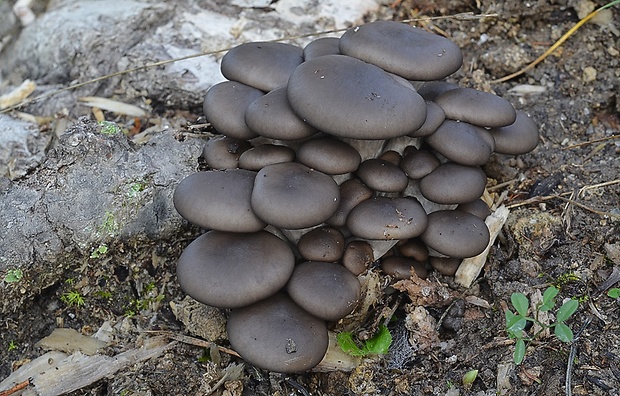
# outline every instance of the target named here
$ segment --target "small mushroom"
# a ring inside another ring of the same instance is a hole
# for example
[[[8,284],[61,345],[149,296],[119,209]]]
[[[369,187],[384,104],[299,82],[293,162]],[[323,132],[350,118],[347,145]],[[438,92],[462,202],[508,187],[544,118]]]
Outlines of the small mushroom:
[[[442,107],[447,118],[454,120],[462,121],[483,127],[500,127],[510,125],[515,121],[516,113],[512,105],[506,100],[496,95],[486,92],[480,91],[470,88],[458,88],[445,92],[436,98],[435,102]]]
[[[417,90],[420,95],[427,101],[433,101],[440,95],[450,90],[454,89],[459,88],[459,85],[454,83],[450,83],[443,81],[428,81],[421,84]]]
[[[360,164],[356,172],[356,174],[362,182],[372,189],[383,192],[401,192],[407,187],[408,181],[407,175],[396,165],[386,160],[378,159],[368,159]]]
[[[428,275],[428,270],[423,262],[419,262],[411,258],[395,256],[391,256],[381,260],[381,268],[385,274],[392,276],[394,279],[398,280],[409,279],[411,276],[413,270],[419,278],[425,279]]]
[[[212,230],[202,235],[189,244],[180,256],[177,267],[177,279],[183,291],[198,301],[211,306],[222,308],[236,308],[248,305],[273,295],[286,284],[293,270],[295,258],[288,244],[279,238],[265,231],[253,233],[233,233]]]
[[[312,230],[302,236],[297,243],[298,251],[302,258],[308,261],[333,262],[340,260],[343,254],[345,246],[345,241],[342,232],[332,227],[323,226]]]
[[[292,162],[295,157],[295,152],[290,148],[285,146],[269,144],[263,144],[252,148],[244,152],[239,158],[239,167],[247,170],[258,171],[268,165],[279,163]]]
[[[260,170],[256,176],[251,198],[251,205],[255,214],[264,221],[276,227],[288,229],[300,229],[314,226],[324,222],[333,215],[339,205],[340,195],[338,186],[331,177],[298,163],[281,163],[267,166]]]
[[[248,42],[233,48],[222,58],[221,65],[222,74],[228,79],[238,81],[266,92],[271,91],[279,87],[285,86],[290,75],[297,66],[303,62],[303,49],[294,45],[276,42]]]
[[[422,241],[430,248],[444,255],[455,258],[464,258],[476,256],[482,252],[486,248],[490,238],[489,231],[484,221],[471,214],[455,210],[441,210],[428,214],[428,225],[425,231],[421,235]]]
[[[250,201],[256,173],[251,171],[240,169],[230,169],[232,170],[198,172],[188,176],[181,181],[175,190],[173,198],[174,205],[179,214],[192,223],[206,229],[213,229],[232,232],[257,232],[267,225],[255,215],[251,207]]]
[[[232,347],[249,363],[265,370],[284,373],[297,373],[310,370],[320,362],[326,353],[329,341],[327,328],[324,321],[312,315],[293,302],[290,297],[283,293],[279,293],[271,297],[246,307],[232,310],[228,319],[227,328],[228,338]]]
[[[305,46],[303,52],[304,56],[304,60],[307,61],[321,56],[330,55],[340,54],[339,49],[339,38],[333,37],[325,37],[314,40]]]
[[[410,80],[435,80],[444,78],[455,72],[461,67],[463,59],[460,48],[451,41],[443,37],[403,23],[390,21],[377,21],[347,30],[340,39],[339,47],[342,54],[354,57],[378,66],[387,71],[398,75]]]
[[[345,181],[339,186],[340,198],[340,202],[335,212],[327,221],[328,224],[337,227],[341,227],[346,224],[346,220],[351,210],[361,202],[368,199],[372,198],[374,192],[355,177],[350,179]]]
[[[203,149],[203,157],[210,168],[215,170],[232,169],[238,168],[240,156],[246,151],[252,147],[247,141],[225,136],[217,136],[207,141]]]
[[[474,166],[486,164],[491,156],[493,147],[488,138],[488,131],[480,127],[464,122],[459,122],[451,120],[445,120],[434,133],[424,138],[429,146],[450,160],[460,164]]]
[[[431,266],[438,272],[442,275],[447,276],[454,276],[460,265],[462,260],[460,258],[442,257],[430,257],[429,261]]]
[[[423,125],[418,129],[408,134],[408,136],[415,137],[421,137],[428,136],[434,133],[439,127],[445,119],[445,114],[443,110],[440,106],[435,103],[431,101],[426,101],[427,111],[427,116],[425,121]]]
[[[486,183],[486,176],[482,169],[478,167],[467,166],[449,162],[441,165],[426,176],[420,180],[419,188],[423,196],[431,201],[442,204],[456,204],[470,202],[482,196]]]
[[[356,276],[341,265],[336,263],[316,262],[304,262],[296,266],[287,285],[287,292],[296,303],[311,314],[327,321],[336,321],[351,313],[357,304],[361,293],[361,286]]]
[[[419,262],[425,262],[428,258],[429,254],[428,249],[424,243],[418,238],[414,238],[406,241],[398,246],[398,250],[401,255],[405,257],[409,257]]]
[[[350,145],[338,139],[330,137],[324,137],[305,141],[299,148],[297,154],[298,161],[309,167],[330,175],[336,175],[343,174],[355,171],[358,167],[361,161],[360,154]]]
[[[375,260],[372,246],[367,241],[361,240],[353,240],[346,245],[342,259],[342,265],[356,276],[364,273]]]
[[[437,156],[426,150],[422,149],[418,150],[408,150],[408,152],[403,159],[400,164],[401,169],[404,171],[408,178],[415,180],[421,179],[439,167],[441,163]]]
[[[490,132],[495,142],[495,151],[502,154],[519,155],[532,151],[537,145],[539,140],[539,135],[538,128],[531,118],[525,113],[521,111],[517,111],[516,115],[516,119],[514,123],[510,125],[491,129]]]
[[[491,213],[489,206],[481,199],[478,199],[471,202],[462,203],[458,205],[456,209],[462,211],[473,214],[484,221]]]
[[[352,209],[347,219],[347,226],[353,235],[364,239],[377,240],[404,239],[416,237],[422,233],[426,227],[427,223],[427,216],[425,211],[415,198],[396,198],[379,197],[363,201]]]

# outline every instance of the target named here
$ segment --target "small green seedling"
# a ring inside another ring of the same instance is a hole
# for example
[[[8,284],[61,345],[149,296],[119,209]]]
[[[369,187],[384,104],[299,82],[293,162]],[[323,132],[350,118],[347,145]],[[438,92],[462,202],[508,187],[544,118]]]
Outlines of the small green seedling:
[[[620,298],[620,288],[612,288],[607,291],[607,295],[611,298],[616,299]]]
[[[85,303],[84,297],[77,291],[73,290],[63,294],[61,297],[61,301],[63,301],[67,306],[72,307],[79,307],[84,305]]]
[[[479,370],[475,369],[477,370],[471,370],[464,374],[462,381],[464,386],[467,387],[471,387],[471,386],[476,379],[478,374]]]
[[[571,299],[566,302],[560,307],[556,313],[556,321],[548,325],[540,322],[539,319],[539,313],[549,311],[555,307],[556,303],[555,298],[560,291],[555,287],[552,286],[547,288],[543,295],[543,301],[536,306],[534,312],[534,317],[528,317],[527,313],[529,306],[529,301],[525,295],[521,293],[512,293],[511,300],[513,306],[516,311],[516,314],[508,309],[505,314],[507,331],[510,337],[516,340],[515,350],[513,354],[513,362],[518,365],[521,364],[525,356],[526,350],[526,341],[528,344],[546,329],[554,328],[554,334],[561,342],[569,342],[573,340],[574,336],[571,330],[564,322],[570,318],[576,311],[579,304],[577,300]],[[531,336],[527,335],[524,330],[528,321],[532,322],[538,325],[540,329],[537,333]]]
[[[114,135],[120,132],[121,132],[121,128],[116,124],[114,122],[106,121],[101,121],[99,122],[100,130],[101,134],[109,136]]]
[[[17,268],[18,269],[12,269],[8,270],[4,278],[4,282],[9,283],[14,283],[18,282],[22,279],[23,275],[23,271],[21,269]]]
[[[9,343],[7,350],[9,351],[9,352],[17,349],[18,347],[15,341],[11,340]]]
[[[106,244],[101,244],[91,253],[90,258],[99,258],[106,254],[108,250],[108,248]]]
[[[360,356],[362,357],[370,355],[382,355],[387,354],[392,341],[392,337],[388,329],[385,325],[380,325],[377,333],[371,338],[365,341],[363,346],[360,348],[353,339],[353,336],[351,332],[342,332],[337,335],[337,342],[341,349],[346,353],[352,356]]]

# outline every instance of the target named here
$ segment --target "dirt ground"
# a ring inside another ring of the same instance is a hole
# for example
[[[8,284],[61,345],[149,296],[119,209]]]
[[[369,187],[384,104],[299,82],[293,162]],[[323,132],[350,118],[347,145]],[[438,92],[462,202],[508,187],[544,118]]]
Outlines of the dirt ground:
[[[432,338],[427,345],[412,350],[407,344],[403,318],[414,309],[405,295],[391,294],[378,303],[377,309],[398,303],[391,327],[395,346],[387,356],[366,360],[355,371],[280,375],[246,366],[241,374],[230,374],[212,394],[257,395],[569,395],[620,395],[620,299],[611,298],[600,288],[620,265],[620,35],[620,5],[611,8],[616,27],[589,23],[576,32],[561,48],[531,71],[508,82],[495,84],[491,81],[514,72],[539,56],[579,20],[575,9],[584,2],[534,0],[530,2],[444,1],[421,1],[403,0],[386,7],[377,15],[368,15],[368,20],[449,16],[461,13],[488,14],[485,18],[441,18],[419,22],[420,26],[449,36],[464,50],[464,66],[451,78],[464,86],[492,90],[532,116],[540,127],[541,139],[537,150],[517,158],[496,155],[486,167],[491,194],[505,195],[505,204],[512,210],[508,221],[490,254],[481,276],[469,290],[459,288],[451,278],[432,275],[428,279],[434,286],[447,286],[459,302],[425,307],[437,327],[413,336]],[[37,297],[3,321],[0,333],[0,378],[42,353],[35,343],[57,327],[70,327],[90,336],[107,320],[125,329],[125,336],[108,353],[121,351],[141,343],[146,330],[161,330],[180,335],[188,333],[172,312],[170,302],[178,304],[185,298],[175,280],[175,263],[181,251],[200,231],[188,226],[173,240],[113,244],[103,258],[82,257],[66,266],[65,281],[40,291]],[[162,355],[141,363],[71,394],[76,395],[182,395],[205,394],[241,360],[221,352],[214,362],[210,349],[179,341]],[[531,297],[553,283],[561,290],[558,299],[577,298],[580,302],[577,312],[566,322],[576,336],[574,343],[562,343],[552,336],[538,338],[528,348],[523,365],[512,364],[513,342],[506,333],[504,312],[514,291]],[[186,118],[198,122],[201,116],[198,109],[166,109],[168,117],[176,110],[183,110]],[[68,294],[75,291],[86,297],[85,305],[66,303]],[[463,385],[463,374],[478,369],[477,378],[469,385]],[[218,345],[227,346],[225,338],[218,338]],[[565,389],[567,371],[572,385]]]

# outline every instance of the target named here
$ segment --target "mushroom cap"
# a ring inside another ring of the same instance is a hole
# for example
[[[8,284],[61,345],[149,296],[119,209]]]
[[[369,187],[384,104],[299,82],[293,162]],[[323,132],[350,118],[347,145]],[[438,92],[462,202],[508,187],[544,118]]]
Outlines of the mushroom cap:
[[[401,192],[407,187],[408,179],[404,171],[396,165],[386,160],[378,159],[369,159],[362,162],[356,172],[356,175],[370,188],[378,191],[387,192]]]
[[[310,261],[299,264],[295,267],[287,286],[287,291],[290,297],[301,307],[313,315],[328,321],[336,321],[351,313],[357,304],[361,293],[361,286],[356,276],[340,264],[335,263],[319,262]]]
[[[177,267],[178,281],[183,291],[198,301],[208,305],[223,308],[236,308],[248,305],[273,295],[286,284],[294,268],[295,257],[287,243],[270,233],[263,231],[252,233],[232,233],[213,230],[202,235],[189,244],[180,256]]]
[[[480,198],[484,192],[486,184],[486,175],[482,169],[478,167],[472,167],[449,162],[441,165],[429,174],[420,180],[419,188],[423,196],[429,200],[441,204],[456,204],[470,202]]]
[[[221,59],[221,72],[227,79],[238,81],[261,90],[267,92],[286,85],[289,77],[295,68],[303,62],[303,49],[294,45],[276,42],[248,42],[233,48]]]
[[[381,260],[381,268],[385,274],[392,276],[394,279],[398,280],[409,279],[413,270],[419,278],[425,279],[428,275],[428,271],[423,263],[407,257],[391,256]]]
[[[464,121],[478,126],[487,127],[499,127],[509,125],[515,121],[516,113],[512,105],[506,100],[494,94],[477,90],[470,88],[457,88],[448,91],[435,98],[435,102],[440,105],[443,109],[447,118],[454,120]]]
[[[442,257],[430,257],[429,261],[431,266],[438,272],[442,275],[449,276],[454,276],[460,265],[462,260],[460,258]]]
[[[286,146],[269,144],[262,144],[245,151],[239,158],[239,167],[247,170],[258,171],[268,165],[287,162],[291,162],[295,159],[295,154],[294,150]]]
[[[361,240],[354,240],[347,243],[343,254],[342,261],[343,266],[355,275],[359,275],[366,271],[375,260],[372,246],[367,241]]]
[[[476,199],[475,201],[469,202],[459,204],[456,209],[472,214],[483,220],[485,220],[491,213],[489,206],[481,199]]]
[[[429,146],[447,158],[460,164],[473,166],[486,164],[490,158],[492,151],[492,147],[488,139],[488,132],[484,129],[465,122],[460,122],[446,119],[433,134],[424,138]]]
[[[245,112],[249,105],[256,99],[265,94],[260,90],[236,81],[225,81],[212,86],[206,93],[203,106],[205,117],[219,133],[227,136],[244,140],[253,138],[258,135],[248,127],[245,121]]]
[[[281,87],[270,92],[265,95],[258,98],[249,104],[245,113],[245,122],[250,129],[261,136],[274,139],[291,140],[304,139],[318,132],[316,129],[303,121],[294,113],[287,99],[286,87]]]
[[[393,150],[388,150],[381,153],[381,154],[378,158],[382,160],[384,160],[393,164],[397,166],[399,166],[400,162],[402,158],[401,154],[397,151]]]
[[[308,261],[333,262],[340,260],[343,254],[345,246],[345,242],[343,234],[337,229],[332,227],[324,226],[313,229],[302,236],[297,243],[297,248],[302,258]]]
[[[424,149],[418,150],[410,150],[403,159],[400,164],[401,168],[410,179],[416,180],[424,177],[440,166],[441,162],[434,154]]]
[[[341,53],[376,65],[387,71],[401,76],[410,80],[435,80],[444,78],[455,72],[461,67],[463,59],[461,51],[456,44],[445,38],[399,22],[387,21],[377,21],[347,30],[340,39],[339,48]]]
[[[251,197],[252,208],[258,217],[269,224],[279,228],[296,229],[311,227],[322,223],[334,214],[340,202],[340,195],[338,186],[332,178],[324,174],[299,163],[281,163],[266,166],[257,173]]]
[[[434,133],[439,127],[445,119],[445,114],[442,108],[434,102],[430,101],[426,101],[427,109],[427,117],[423,125],[419,129],[408,134],[408,136],[415,137],[421,137],[428,136]]]
[[[340,195],[340,202],[335,212],[326,222],[332,226],[341,227],[346,224],[346,220],[351,210],[361,202],[372,197],[375,193],[360,181],[354,178],[351,178],[342,183],[339,187]]]
[[[327,55],[306,61],[295,69],[288,82],[288,100],[295,113],[305,121],[322,131],[338,137],[361,139],[385,139],[405,135],[417,129],[424,123],[426,116],[426,104],[409,83],[401,81],[378,67],[344,55]]]
[[[361,161],[361,157],[357,150],[348,144],[338,139],[330,137],[322,137],[315,139],[311,139],[303,143],[299,148],[297,152],[298,161],[309,167],[330,175],[343,174],[355,171],[358,167]]]
[[[353,235],[361,238],[373,240],[384,240],[412,238],[421,234],[427,226],[427,216],[423,208],[417,200],[409,197],[405,198],[396,198],[378,197],[363,201],[352,209],[347,219],[347,226]]]
[[[179,214],[192,223],[206,229],[213,229],[232,232],[254,232],[262,230],[267,224],[256,216],[252,210],[250,201],[256,173],[251,171],[240,169],[230,169],[232,170],[198,172],[188,176],[181,181],[175,190],[173,198],[174,205]]]
[[[420,95],[427,101],[433,101],[440,95],[450,90],[454,89],[459,88],[458,84],[441,81],[427,81],[422,84],[417,90]]]
[[[339,49],[339,38],[335,37],[325,37],[314,40],[305,46],[303,52],[305,61],[322,56],[340,54]]]
[[[419,262],[423,262],[427,260],[429,255],[428,249],[424,243],[418,238],[414,238],[406,241],[398,246],[398,250],[401,255],[405,257],[409,257]]]
[[[239,160],[241,155],[246,151],[252,147],[247,141],[225,136],[217,136],[207,141],[203,149],[203,157],[210,168],[215,170],[230,169],[235,169],[239,167]]]
[[[538,127],[530,117],[524,111],[516,111],[516,119],[514,123],[510,125],[491,129],[490,132],[494,139],[495,143],[495,151],[502,154],[517,155],[524,154],[532,150],[538,145],[539,137]]]
[[[310,370],[322,360],[328,348],[328,331],[324,321],[311,315],[292,301],[290,297],[283,293],[279,293],[269,298],[242,308],[232,310],[228,320],[227,327],[228,338],[232,347],[249,363],[260,368],[271,371],[285,373],[297,373]]]
[[[489,241],[489,231],[484,221],[469,213],[463,212],[456,210],[441,210],[428,214],[428,225],[425,231],[421,234],[421,238],[428,247],[433,249],[442,254],[455,258],[464,258],[476,256],[482,252],[486,247]]]

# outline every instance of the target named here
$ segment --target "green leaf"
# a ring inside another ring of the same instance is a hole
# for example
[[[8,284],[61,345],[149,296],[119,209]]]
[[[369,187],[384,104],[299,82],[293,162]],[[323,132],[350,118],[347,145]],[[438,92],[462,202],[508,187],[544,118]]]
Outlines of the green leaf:
[[[561,323],[568,319],[577,309],[579,304],[577,300],[570,299],[563,304],[557,312],[556,315],[557,322]]]
[[[23,271],[21,269],[17,268],[18,269],[12,269],[8,270],[4,278],[4,281],[8,283],[14,283],[18,282],[22,279],[23,275]]]
[[[387,354],[390,346],[392,342],[392,337],[388,329],[385,325],[380,325],[379,330],[374,336],[365,342],[363,350],[367,354],[379,354],[377,355]]]
[[[612,288],[608,290],[607,294],[610,298],[614,298],[615,299],[620,298],[620,288]]]
[[[529,308],[529,302],[527,298],[524,294],[520,293],[513,293],[511,296],[511,301],[514,307],[519,314],[524,317],[527,316],[528,306]]]
[[[348,354],[352,356],[363,356],[364,352],[359,348],[353,339],[351,332],[342,332],[336,335],[338,344],[343,351]]]
[[[468,386],[472,384],[476,380],[479,370],[470,370],[463,376],[463,380],[462,381],[464,386]]]
[[[508,309],[505,314],[506,318],[506,328],[509,333],[514,337],[520,337],[521,333],[524,329],[526,325],[526,319],[520,315],[516,315],[510,311]]]
[[[539,309],[543,312],[551,310],[555,305],[555,298],[559,292],[559,291],[560,290],[553,286],[549,286],[551,287],[547,288],[543,295],[543,299],[542,304]]]
[[[513,355],[513,360],[516,365],[520,365],[523,361],[525,355],[526,349],[524,340],[520,339],[518,339],[516,343],[515,348]]]
[[[558,323],[555,327],[555,328],[554,332],[558,339],[563,342],[569,342],[573,340],[574,336],[571,330],[568,326],[563,323]]]

